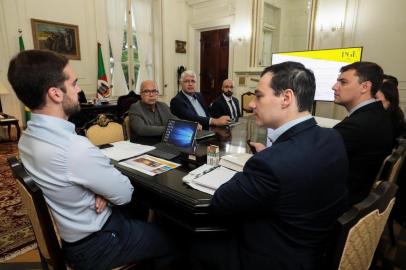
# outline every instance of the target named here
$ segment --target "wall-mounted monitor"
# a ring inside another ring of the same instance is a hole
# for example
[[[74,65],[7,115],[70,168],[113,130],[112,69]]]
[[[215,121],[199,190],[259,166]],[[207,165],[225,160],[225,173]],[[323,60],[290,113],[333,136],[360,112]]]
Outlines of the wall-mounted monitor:
[[[316,80],[316,91],[314,101],[334,101],[334,92],[332,91],[332,87],[336,81],[341,67],[357,61],[361,61],[362,51],[363,47],[352,47],[350,48],[331,49],[288,52],[272,53],[272,64],[275,64],[287,61],[293,61],[302,63],[307,68],[311,69],[314,73]]]

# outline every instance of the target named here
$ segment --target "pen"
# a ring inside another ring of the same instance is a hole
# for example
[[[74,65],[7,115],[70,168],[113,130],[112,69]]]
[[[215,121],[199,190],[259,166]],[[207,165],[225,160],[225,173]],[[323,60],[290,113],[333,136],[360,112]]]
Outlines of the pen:
[[[219,165],[215,166],[214,166],[205,170],[198,174],[197,173],[194,179],[198,178],[205,174],[206,174],[215,169],[220,166],[217,166]]]

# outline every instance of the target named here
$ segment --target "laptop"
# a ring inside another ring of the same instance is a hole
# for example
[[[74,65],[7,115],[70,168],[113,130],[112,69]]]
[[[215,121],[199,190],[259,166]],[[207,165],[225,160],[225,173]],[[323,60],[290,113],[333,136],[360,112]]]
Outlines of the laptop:
[[[169,160],[174,158],[178,156],[182,153],[193,153],[194,150],[197,128],[198,123],[184,120],[176,119],[169,119],[162,137],[161,142],[153,146],[157,148],[147,153],[156,157],[165,159]]]

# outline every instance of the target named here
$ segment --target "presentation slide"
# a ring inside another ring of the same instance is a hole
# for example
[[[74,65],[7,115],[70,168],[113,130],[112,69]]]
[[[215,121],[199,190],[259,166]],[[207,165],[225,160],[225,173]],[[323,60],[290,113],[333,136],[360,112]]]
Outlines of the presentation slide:
[[[318,50],[302,51],[290,52],[272,53],[272,64],[275,64],[287,61],[292,61],[299,62],[305,65],[305,67],[311,69],[314,73],[316,80],[316,86],[315,101],[334,101],[334,96],[332,88],[336,81],[341,67],[357,61],[361,61],[362,47],[353,47],[349,48],[332,49],[322,50]]]

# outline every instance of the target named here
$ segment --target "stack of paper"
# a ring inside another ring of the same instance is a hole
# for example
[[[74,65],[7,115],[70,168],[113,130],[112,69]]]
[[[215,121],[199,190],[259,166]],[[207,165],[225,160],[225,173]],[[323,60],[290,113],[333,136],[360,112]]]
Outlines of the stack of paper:
[[[143,155],[138,157],[126,160],[119,163],[119,165],[121,165],[144,173],[148,175],[153,176],[173,169],[179,166],[180,166],[180,164],[172,162],[162,159],[158,158],[148,155]]]
[[[219,164],[220,165],[227,168],[240,172],[242,172],[245,164],[248,159],[252,157],[252,154],[246,153],[238,153],[234,154],[226,155],[222,157],[221,158]]]
[[[111,144],[113,147],[106,148],[101,150],[103,154],[110,158],[111,159],[118,161],[126,159],[143,154],[152,150],[156,148],[153,146],[144,145],[132,143],[128,141],[118,141],[120,142],[115,142]]]
[[[194,178],[191,182],[187,183],[192,187],[203,192],[213,195],[216,189],[231,179],[236,173],[237,172],[223,167],[217,167],[217,168],[195,179]]]

